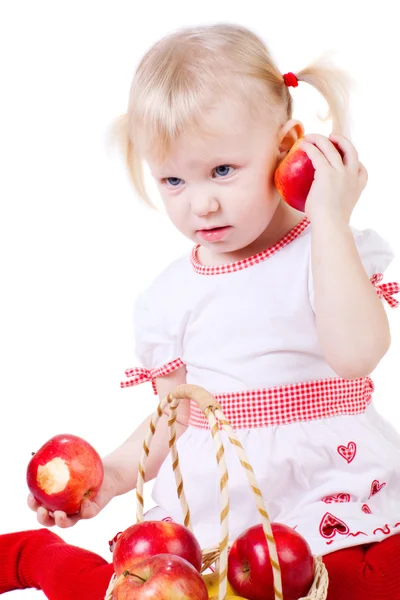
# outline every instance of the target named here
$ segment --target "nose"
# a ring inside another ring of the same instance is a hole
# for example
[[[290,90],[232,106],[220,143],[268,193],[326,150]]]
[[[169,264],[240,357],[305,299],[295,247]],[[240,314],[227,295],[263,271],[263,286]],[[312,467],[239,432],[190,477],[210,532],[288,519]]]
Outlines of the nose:
[[[193,214],[197,216],[205,216],[210,213],[217,212],[220,206],[218,199],[212,194],[203,189],[196,191],[191,194],[191,206]]]

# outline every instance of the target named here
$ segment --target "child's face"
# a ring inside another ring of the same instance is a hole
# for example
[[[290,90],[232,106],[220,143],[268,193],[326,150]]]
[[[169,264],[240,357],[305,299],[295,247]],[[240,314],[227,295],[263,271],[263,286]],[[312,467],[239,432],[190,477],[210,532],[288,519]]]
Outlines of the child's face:
[[[228,105],[220,103],[206,118],[206,129],[209,134],[178,138],[165,161],[160,163],[150,157],[146,158],[159,189],[168,214],[177,229],[194,242],[207,247],[212,254],[232,252],[248,247],[263,234],[272,218],[280,200],[273,181],[273,175],[279,159],[278,127],[271,117],[270,122],[257,122],[245,108],[234,104]]]

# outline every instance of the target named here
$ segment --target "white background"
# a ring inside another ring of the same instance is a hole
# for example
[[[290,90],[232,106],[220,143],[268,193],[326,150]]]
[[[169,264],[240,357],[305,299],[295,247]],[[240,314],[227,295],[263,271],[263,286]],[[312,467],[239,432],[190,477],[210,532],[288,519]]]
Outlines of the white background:
[[[398,116],[400,43],[391,0],[376,3],[339,1],[232,2],[203,0],[199,3],[173,1],[161,2],[61,0],[3,0],[0,7],[1,93],[0,97],[1,311],[0,532],[39,527],[34,514],[27,507],[25,473],[30,454],[56,433],[71,432],[86,438],[104,455],[120,444],[157,404],[149,384],[125,390],[119,388],[125,369],[138,363],[133,353],[131,316],[134,297],[173,259],[192,246],[173,228],[162,213],[151,211],[135,196],[119,154],[107,147],[107,135],[113,119],[125,111],[131,78],[137,62],[153,42],[176,27],[219,21],[237,22],[251,27],[265,39],[282,72],[299,70],[325,50],[335,50],[335,61],[347,69],[356,80],[357,89],[352,98],[352,139],[369,173],[369,182],[353,215],[352,225],[361,228],[373,227],[391,243],[396,254],[400,257],[400,238],[398,231],[400,126]],[[58,532],[69,542],[87,547],[110,559],[108,540],[135,521],[135,496],[131,493],[114,500],[97,518]],[[392,331],[392,347],[372,376],[376,384],[375,402],[380,410],[400,429],[399,390],[397,380],[400,350],[400,312],[388,308]],[[327,109],[316,92],[304,84],[291,90],[295,103],[295,117],[303,120],[306,130],[329,134],[330,126],[315,117]],[[400,280],[400,263],[398,257],[387,271],[386,280]],[[145,509],[152,506],[148,484]]]

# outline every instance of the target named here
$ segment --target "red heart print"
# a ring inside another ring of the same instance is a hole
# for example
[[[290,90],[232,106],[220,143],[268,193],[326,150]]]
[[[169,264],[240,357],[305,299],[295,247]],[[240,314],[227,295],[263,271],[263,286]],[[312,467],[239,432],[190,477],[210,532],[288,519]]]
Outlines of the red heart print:
[[[372,512],[370,508],[367,504],[363,504],[362,509],[363,512],[367,514],[372,514]]]
[[[327,512],[322,518],[319,529],[321,534],[324,538],[332,538],[338,533],[342,535],[345,535],[349,533],[349,528],[344,522],[333,515],[331,513]]]
[[[386,486],[386,482],[383,482],[381,485],[378,480],[374,480],[371,485],[371,489],[369,498],[376,494],[382,489]]]
[[[322,498],[322,501],[326,503],[331,503],[340,502],[338,503],[350,502],[350,495],[346,493],[340,493],[336,495],[325,496],[327,497]]]
[[[337,450],[340,455],[349,463],[355,458],[357,448],[356,443],[351,441],[352,442],[349,442],[347,446],[341,445],[338,446]]]

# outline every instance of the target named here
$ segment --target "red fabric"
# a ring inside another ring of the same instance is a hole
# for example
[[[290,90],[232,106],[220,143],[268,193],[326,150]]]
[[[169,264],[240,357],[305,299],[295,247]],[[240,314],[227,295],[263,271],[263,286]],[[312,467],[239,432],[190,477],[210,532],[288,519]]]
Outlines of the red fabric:
[[[0,535],[0,594],[16,589],[33,588],[42,589],[48,600],[103,600],[113,572],[112,565],[94,553],[65,543],[59,536],[46,529],[36,530]],[[400,600],[400,535],[395,535],[380,542],[344,549],[325,556],[324,561],[329,573],[329,585],[328,600]]]
[[[0,594],[17,589],[34,588],[41,589],[49,600],[103,600],[113,572],[113,566],[97,554],[66,543],[58,536],[48,529],[41,529],[0,535]]]
[[[328,571],[329,577],[328,600],[400,600],[400,535],[394,535],[380,542],[348,548],[326,555],[323,559]]]
[[[324,418],[345,414],[356,414],[364,412],[371,400],[374,387],[373,381],[368,377],[352,380],[347,380],[340,378],[325,379],[298,383],[256,390],[249,390],[235,393],[215,394],[215,398],[221,405],[224,415],[234,429],[263,427]],[[191,400],[189,424],[200,429],[210,428],[208,422],[204,414],[198,407],[195,402]]]

